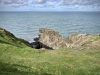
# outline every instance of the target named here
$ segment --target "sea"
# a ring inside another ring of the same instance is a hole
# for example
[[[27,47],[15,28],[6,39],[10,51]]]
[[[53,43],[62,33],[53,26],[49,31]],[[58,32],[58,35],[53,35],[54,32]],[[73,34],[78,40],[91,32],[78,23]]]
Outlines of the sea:
[[[35,38],[36,37],[38,37],[39,32],[39,28],[45,28],[57,30],[59,33],[60,34],[65,38],[69,36],[71,34],[76,33],[93,34],[100,34],[100,12],[0,12],[0,27],[4,28],[14,34],[16,37],[24,39],[28,41],[29,41]]]

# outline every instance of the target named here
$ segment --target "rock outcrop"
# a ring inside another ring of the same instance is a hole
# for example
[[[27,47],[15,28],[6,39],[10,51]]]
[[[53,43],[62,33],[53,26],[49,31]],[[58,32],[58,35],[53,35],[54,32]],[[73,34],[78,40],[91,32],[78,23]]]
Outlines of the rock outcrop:
[[[44,48],[48,49],[52,49],[67,48],[72,48],[80,50],[89,49],[89,50],[96,49],[100,50],[100,34],[73,34],[69,35],[65,40],[62,36],[63,35],[61,35],[55,30],[50,29],[42,28],[39,29],[39,36],[35,38],[34,39],[35,42],[29,43],[26,41],[22,39],[20,39],[14,36],[13,34],[6,30],[2,28],[0,28],[0,43],[13,45],[16,46],[21,47],[30,46],[37,49]]]
[[[53,49],[59,49],[61,46],[62,41],[63,43],[63,37],[56,31],[51,29],[41,28],[39,30],[40,34],[39,35],[39,42],[43,43],[42,44],[42,48],[43,47],[47,46]]]
[[[100,35],[98,34],[72,34],[65,39],[66,43],[66,47],[69,48],[73,48],[82,50],[83,49],[100,49]]]
[[[61,35],[55,30],[43,28],[40,28],[39,31],[39,37],[34,39],[36,42],[33,43],[32,46],[38,49],[40,48],[55,49],[64,48],[68,48],[81,49],[79,50],[86,49],[100,49],[100,35],[98,34],[93,34],[95,35],[89,34],[72,34],[65,39],[61,36],[63,35]]]
[[[62,36],[55,30],[51,29],[41,28],[39,30],[39,37],[35,38],[34,40],[35,42],[29,44],[34,48],[38,49],[42,48],[51,49],[56,49],[63,48],[63,41],[64,41]],[[65,43],[64,45],[66,46]]]

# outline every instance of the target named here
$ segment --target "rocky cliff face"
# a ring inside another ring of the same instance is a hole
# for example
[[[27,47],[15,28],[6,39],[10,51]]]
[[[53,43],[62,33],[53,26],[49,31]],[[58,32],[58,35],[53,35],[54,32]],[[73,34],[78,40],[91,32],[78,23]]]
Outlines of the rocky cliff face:
[[[39,33],[38,42],[36,39],[36,43],[39,43],[36,45],[40,48],[56,49],[63,48],[73,48],[82,50],[83,49],[100,49],[100,35],[96,34],[95,35],[89,34],[72,34],[65,39],[61,36],[63,35],[61,35],[55,30],[43,28],[41,28],[39,29]]]
[[[96,49],[100,50],[100,35],[98,34],[73,34],[69,35],[65,40],[62,36],[63,35],[61,35],[55,30],[43,28],[40,28],[39,31],[39,37],[38,37],[34,39],[36,41],[32,43],[30,43],[30,47],[31,46],[34,48],[38,49],[42,48],[51,49],[68,48],[72,48],[81,50],[86,49]],[[8,44],[20,47],[29,46],[29,43],[26,41],[22,39],[16,38],[13,34],[8,31],[4,30],[6,29],[0,28],[0,43]]]
[[[98,34],[72,34],[65,39],[66,43],[66,47],[69,48],[74,48],[82,50],[83,49],[100,49],[100,35]]]
[[[45,45],[53,49],[59,49],[61,46],[62,41],[63,43],[63,37],[56,31],[51,29],[41,28],[39,30],[40,34],[39,35],[39,42],[43,43],[42,44],[42,47],[45,47]]]

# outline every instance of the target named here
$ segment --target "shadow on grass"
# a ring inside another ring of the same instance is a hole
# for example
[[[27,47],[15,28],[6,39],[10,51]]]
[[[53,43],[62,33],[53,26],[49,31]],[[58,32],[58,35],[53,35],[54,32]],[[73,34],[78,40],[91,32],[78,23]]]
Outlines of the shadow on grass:
[[[50,75],[52,74],[45,73],[39,74],[41,73],[34,72],[30,72],[18,70],[18,68],[30,69],[32,69],[28,67],[15,64],[13,65],[5,63],[0,62],[0,75]]]

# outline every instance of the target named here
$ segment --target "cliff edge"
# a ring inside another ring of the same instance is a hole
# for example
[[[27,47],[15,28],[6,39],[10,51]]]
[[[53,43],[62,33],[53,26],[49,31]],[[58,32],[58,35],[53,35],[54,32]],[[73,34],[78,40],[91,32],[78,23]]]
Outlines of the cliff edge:
[[[100,47],[100,34],[72,34],[67,37],[68,38],[63,38],[63,36],[59,34],[59,32],[55,30],[52,29],[42,28],[39,29],[39,36],[35,38],[34,37],[35,42],[30,43],[22,39],[20,39],[14,36],[13,34],[6,30],[2,28],[0,28],[0,43],[4,44],[8,44],[20,47],[30,46],[37,49],[43,48],[50,49],[54,49],[67,48],[71,48],[81,50],[87,49],[91,50],[94,49],[98,49],[99,51]]]
[[[8,44],[19,47],[29,46],[29,43],[23,39],[20,39],[14,36],[13,34],[6,30],[0,27],[0,43],[4,44]]]
[[[71,48],[83,50],[84,49],[100,49],[100,35],[98,34],[73,34],[69,35],[65,40],[62,35],[60,35],[58,31],[51,29],[44,28],[40,28],[39,31],[39,37],[36,39],[39,39],[35,42],[38,42],[38,46],[40,46],[40,48],[46,48],[47,47],[52,49],[67,48]]]

